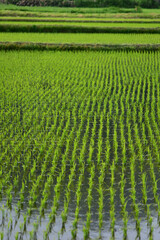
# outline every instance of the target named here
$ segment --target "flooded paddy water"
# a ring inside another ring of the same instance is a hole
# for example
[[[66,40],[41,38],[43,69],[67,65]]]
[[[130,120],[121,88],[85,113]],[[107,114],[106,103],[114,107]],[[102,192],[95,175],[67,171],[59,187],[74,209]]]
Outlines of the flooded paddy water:
[[[160,153],[160,91],[160,52],[117,51],[107,52],[72,52],[2,51],[0,56],[1,106],[1,120],[0,124],[1,136],[0,181],[0,233],[1,239],[129,239],[151,239],[158,240],[160,236]]]

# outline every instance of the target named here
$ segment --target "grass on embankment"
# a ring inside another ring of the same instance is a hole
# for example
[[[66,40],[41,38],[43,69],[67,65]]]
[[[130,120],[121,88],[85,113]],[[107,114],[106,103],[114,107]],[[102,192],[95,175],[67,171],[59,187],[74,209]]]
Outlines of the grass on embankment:
[[[82,14],[91,13],[95,13],[99,14],[104,13],[137,13],[136,9],[134,8],[128,8],[110,7],[104,7],[92,8],[74,7],[62,7],[44,6],[23,6],[18,6],[11,4],[0,4],[0,10],[20,11],[27,12],[49,12],[54,13],[52,12],[59,13],[84,13]]]
[[[37,26],[41,25],[48,26],[72,26],[77,27],[75,26],[82,27],[114,27],[112,28],[116,27],[135,28],[156,28],[160,27],[160,22],[156,23],[154,22],[150,23],[128,22],[127,23],[123,21],[119,23],[120,22],[94,22],[90,21],[84,22],[78,21],[58,21],[54,22],[50,21],[37,21],[33,22],[29,21],[1,21],[0,24],[19,25],[32,25]]]
[[[45,12],[50,13],[78,13],[76,14],[81,13],[85,14],[88,13],[94,14],[111,13],[137,13],[145,13],[149,14],[154,13],[160,14],[160,9],[140,9],[139,12],[134,8],[122,8],[113,6],[107,7],[90,8],[84,7],[61,7],[43,6],[19,6],[11,4],[1,4],[0,2],[0,11],[4,10],[28,12],[37,12],[41,13]]]
[[[0,17],[0,22],[22,22],[26,22],[26,23],[30,22],[34,23],[32,22],[38,23],[36,22],[51,23],[57,23],[55,22],[63,23],[61,22],[67,23],[71,23],[69,22],[76,23],[129,23],[129,24],[133,23],[148,24],[148,23],[155,24],[160,24],[160,19],[134,19],[116,18],[92,18],[68,17],[59,17],[49,18],[25,17]]]
[[[136,18],[145,19],[160,19],[160,13],[154,12],[156,13],[99,13],[88,13],[84,14],[80,13],[58,13],[52,12],[54,13],[47,12],[49,13],[41,12],[36,12],[20,11],[0,10],[0,16],[21,17],[45,17],[49,18],[56,17],[70,17],[89,18],[117,18],[134,19],[138,19]]]
[[[101,27],[83,26],[57,25],[31,25],[13,24],[0,24],[0,32],[33,32],[56,33],[60,32],[63,33],[160,33],[160,28],[137,28],[131,27],[133,28],[127,27]]]
[[[0,4],[0,16],[19,16],[28,17],[26,16],[35,17],[46,17],[65,16],[72,17],[96,17],[100,18],[103,17],[124,18],[148,18],[152,19],[156,18],[160,18],[160,10],[158,9],[144,9],[143,8],[142,13],[137,13],[135,9],[134,8],[130,9],[113,7],[103,8],[70,8],[50,7],[25,7],[13,5],[10,5]]]
[[[61,44],[51,43],[53,44],[45,43],[40,43],[22,42],[0,42],[0,50],[49,50],[56,51],[78,51],[76,50],[85,51],[89,51],[89,50],[94,51],[98,51],[105,50],[103,51],[118,50],[127,50],[152,51],[159,51],[160,49],[160,44]]]
[[[92,44],[160,44],[160,35],[158,34],[122,34],[124,33],[118,34],[114,33],[116,34],[108,33],[110,34],[103,33],[105,34],[95,33],[88,34],[86,33],[34,33],[7,33],[1,32],[0,35],[0,41],[7,42],[5,41],[14,42],[30,42],[51,43],[70,43],[70,44],[74,43],[87,44],[87,43]]]

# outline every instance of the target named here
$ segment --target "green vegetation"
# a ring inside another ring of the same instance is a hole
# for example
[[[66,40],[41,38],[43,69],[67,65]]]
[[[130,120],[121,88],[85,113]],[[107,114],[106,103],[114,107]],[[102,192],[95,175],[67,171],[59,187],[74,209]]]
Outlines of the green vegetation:
[[[39,12],[46,12],[65,13],[92,13],[90,14],[97,13],[129,13],[138,12],[133,8],[128,8],[110,7],[100,7],[102,8],[96,7],[92,8],[88,7],[83,8],[79,7],[59,7],[53,6],[55,7],[47,6],[18,6],[11,4],[1,4],[0,2],[0,10],[9,10],[14,11]],[[150,10],[150,12],[154,11],[155,10]]]
[[[94,51],[100,51],[105,50],[103,51],[118,50],[128,50],[151,51],[159,51],[160,49],[160,44],[74,44],[62,44],[50,43],[52,44],[46,43],[37,43],[17,42],[0,42],[0,50],[34,50],[45,51],[43,50],[52,51],[78,51],[89,51],[87,50]]]
[[[159,2],[129,1],[124,4],[134,8],[127,8],[109,7],[112,0],[102,1],[47,1],[51,6],[46,7],[46,1],[41,0],[41,6],[34,6],[39,5],[39,0],[30,1],[22,0],[15,0],[13,5],[0,4],[0,145],[0,239],[39,239],[39,235],[44,239],[125,239],[159,239],[160,213],[160,201],[159,197],[160,185],[159,179],[160,159],[160,19],[160,9],[141,9],[140,6],[155,7]],[[94,6],[99,8],[78,8],[74,6]],[[52,7],[58,4],[69,7]],[[33,6],[17,6],[31,3]],[[121,0],[116,5],[122,6]]]
[[[44,226],[44,240],[51,236],[59,211],[62,222],[60,235],[65,235],[65,229],[69,220],[68,216],[72,213],[74,217],[70,231],[73,239],[77,237],[78,231],[83,231],[83,238],[87,240],[92,232],[91,227],[93,210],[97,213],[98,228],[97,237],[102,236],[106,226],[105,219],[107,215],[110,220],[110,233],[113,240],[116,235],[116,229],[117,213],[122,215],[123,223],[123,238],[127,239],[129,219],[133,216],[137,233],[140,238],[142,233],[139,201],[143,202],[144,212],[149,228],[149,235],[152,240],[154,230],[148,190],[150,186],[158,216],[160,216],[160,204],[158,195],[159,185],[156,167],[160,165],[159,146],[160,141],[159,130],[160,113],[159,108],[159,66],[160,52],[113,51],[107,53],[102,51],[98,52],[65,52],[13,51],[7,52],[1,51],[0,59],[1,65],[1,94],[2,98],[1,105],[1,155],[0,159],[1,169],[1,199],[6,198],[5,206],[1,206],[2,221],[1,236],[2,240],[4,236],[4,227],[13,236],[18,239],[20,231],[22,237],[25,233],[32,238],[41,231],[40,224],[47,215],[47,220]],[[5,210],[13,208],[13,201],[15,207],[17,232],[13,231],[13,217],[6,218]],[[36,216],[28,233],[28,224],[32,221],[32,216]],[[129,203],[132,207],[132,212],[128,211]],[[86,205],[83,216],[81,210]],[[79,224],[84,217],[83,226]],[[151,182],[149,186],[147,180],[149,177]],[[128,194],[128,183],[131,187]],[[70,207],[74,200],[74,207]],[[141,193],[139,197],[137,191]]]
[[[77,22],[81,23],[85,22],[92,23],[160,23],[160,20],[158,19],[151,19],[143,18],[145,19],[136,18],[138,19],[130,18],[132,19],[126,18],[113,18],[109,17],[105,18],[95,18],[87,17],[89,18],[82,16],[84,17],[62,17],[59,16],[55,17],[49,18],[45,17],[47,18],[40,17],[42,18],[36,17],[33,18],[29,17],[0,17],[0,21],[5,22],[11,21],[12,22],[73,22],[71,23]]]
[[[84,22],[73,22],[75,21],[67,22],[58,22],[58,21],[54,23],[52,22],[42,22],[44,21],[38,22],[30,22],[22,21],[20,22],[6,21],[2,22],[4,21],[0,22],[1,26],[2,24],[13,25],[32,25],[36,27],[37,26],[41,25],[48,26],[46,25],[51,25],[56,26],[54,25],[63,26],[70,26],[87,27],[102,27],[100,28],[106,27],[110,27],[116,28],[114,27],[119,27],[124,28],[122,27],[129,28],[156,28],[160,27],[160,22],[158,23],[153,23],[155,22],[149,23],[129,23],[123,22],[119,23],[115,22],[117,23],[108,22],[104,23],[100,22],[91,22],[91,21],[86,23]]]
[[[94,8],[82,8],[76,7],[72,8],[68,7],[42,7],[44,6],[39,7],[35,7],[19,6],[8,4],[0,4],[0,16],[4,16],[35,17],[68,17],[66,18],[71,17],[71,18],[76,17],[81,17],[79,18],[87,17],[92,18],[96,17],[101,18],[133,18],[135,19],[140,18],[150,18],[148,19],[160,18],[160,10],[158,9],[143,9],[139,8],[139,9],[135,8],[135,6],[132,8],[120,8],[116,7]]]
[[[120,26],[121,27],[116,26],[112,27],[96,26],[82,26],[78,26],[70,24],[62,25],[48,25],[42,24],[44,25],[38,24],[33,25],[31,24],[8,24],[4,23],[6,24],[0,24],[0,32],[40,32],[45,33],[43,32],[50,33],[155,33],[160,33],[160,27],[148,28],[146,24],[146,28],[129,26],[130,27]]]
[[[34,12],[16,11],[11,11],[1,10],[0,12],[0,16],[3,17],[27,17],[34,18],[32,17],[41,18],[56,18],[54,17],[62,18],[60,17],[67,18],[77,18],[77,17],[82,19],[85,18],[91,18],[89,19],[96,18],[107,18],[126,19],[138,19],[136,18],[143,19],[149,19],[147,20],[159,19],[160,17],[160,13],[157,11],[143,13],[119,13],[115,14],[107,13],[103,14],[105,13],[89,13],[86,14],[82,13],[53,13],[48,13]]]
[[[78,34],[68,33],[64,34],[64,33],[14,33],[7,33],[1,32],[0,35],[0,42],[20,42],[51,43],[59,43],[66,44],[64,43],[75,44],[88,44],[86,43],[93,44],[144,44],[160,44],[160,35],[158,34],[123,34],[96,34],[76,33]]]

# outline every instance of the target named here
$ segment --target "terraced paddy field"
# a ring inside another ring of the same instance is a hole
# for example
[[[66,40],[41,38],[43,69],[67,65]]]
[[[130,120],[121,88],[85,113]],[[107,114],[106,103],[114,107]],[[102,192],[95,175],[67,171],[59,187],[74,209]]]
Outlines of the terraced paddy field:
[[[0,32],[0,42],[25,42],[46,43],[58,43],[65,44],[65,43],[74,44],[112,44],[110,45],[117,44],[160,44],[160,34],[114,34],[110,33],[104,34],[98,33],[100,34],[94,33],[89,34],[85,33],[12,33]]]
[[[79,26],[86,27],[84,26],[91,27],[121,27],[138,28],[160,28],[160,23],[126,23],[114,23],[110,22],[104,23],[100,22],[55,22],[57,23],[49,22],[28,22],[24,21],[18,22],[14,21],[3,21],[5,22],[0,22],[0,24],[4,24],[21,25],[52,25],[73,26]]]
[[[133,8],[122,8],[120,9],[115,7],[97,8],[82,8],[56,7],[27,7],[4,4],[0,4],[0,16],[19,16],[46,17],[59,17],[63,16],[66,17],[88,17],[92,18],[96,17],[101,18],[101,17],[114,18],[114,17],[119,18],[147,18],[149,19],[160,18],[160,10],[158,9],[143,9],[141,13],[139,13]]]
[[[160,52],[115,51],[105,52],[75,52],[1,51],[0,57],[1,105],[1,154],[0,158],[1,218],[0,232],[1,238],[8,239],[76,239],[95,239],[100,238],[107,239],[159,239],[160,198],[159,200],[160,188],[159,175],[160,165]]]
[[[78,9],[67,9],[47,8],[48,12],[43,12],[46,8],[30,8],[26,11],[17,7],[7,5],[6,10],[0,4],[0,17],[0,154],[0,239],[32,240],[57,239],[68,240],[75,239],[79,240],[88,239],[135,240],[139,239],[160,240],[160,105],[160,17],[158,9],[153,12],[144,9],[142,14],[134,13],[113,14],[105,13],[103,9]]]
[[[23,17],[25,18],[19,17],[0,17],[0,32],[24,32],[59,33],[142,33],[151,34],[149,33],[160,34],[160,23],[159,19],[153,18],[155,19],[151,19],[143,18],[145,19],[135,18],[130,19],[128,18],[106,18],[104,17],[98,18],[93,17],[88,18],[84,16],[80,18],[81,17],[72,17],[72,19],[69,15],[66,17],[61,16],[52,18]]]

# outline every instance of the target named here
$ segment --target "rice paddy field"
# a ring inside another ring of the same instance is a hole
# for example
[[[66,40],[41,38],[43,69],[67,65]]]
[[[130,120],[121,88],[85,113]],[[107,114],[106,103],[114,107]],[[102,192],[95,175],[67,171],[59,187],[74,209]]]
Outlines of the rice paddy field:
[[[90,34],[84,33],[35,33],[14,33],[0,32],[0,41],[3,42],[9,41],[10,42],[20,42],[51,43],[59,43],[63,44],[68,43],[73,43],[71,44],[79,43],[83,44],[85,39],[85,43],[96,44],[149,44],[159,44],[160,42],[160,34],[118,34],[120,33],[114,34],[110,33],[106,34],[100,34],[94,33]]]
[[[69,240],[73,239],[82,240],[92,239],[123,240],[160,240],[160,48],[153,48],[160,45],[160,33],[152,33],[151,28],[159,28],[158,17],[152,19],[137,17],[137,12],[133,18],[124,18],[124,14],[119,14],[119,18],[111,14],[108,18],[104,15],[88,17],[84,14],[80,17],[70,13],[66,19],[61,13],[49,22],[49,17],[37,18],[29,17],[21,18],[12,8],[13,17],[1,6],[0,15],[5,11],[6,17],[0,18],[0,25],[6,25],[5,30],[0,32],[0,201],[0,239],[31,240],[50,240],[55,239]],[[41,26],[51,24],[82,26],[86,24],[91,33],[73,32],[46,33],[41,32],[37,28],[35,33],[25,32],[19,32],[13,28],[16,24],[21,25]],[[95,33],[92,25],[101,28],[105,23],[111,28],[135,27],[148,29],[148,33],[136,33],[132,34],[127,31],[123,33]],[[57,49],[37,49],[38,44],[57,44]],[[68,49],[61,49],[64,44],[70,44],[76,48]],[[34,43],[32,50],[22,47]],[[137,50],[137,46],[144,46],[145,50]],[[7,33],[6,29],[9,25],[14,26]],[[102,51],[97,44],[105,44]],[[121,49],[126,43],[128,47],[126,51]],[[77,44],[81,44],[81,48],[76,50]],[[7,44],[11,44],[13,48],[7,48]],[[92,48],[85,48],[88,43]],[[18,50],[17,43],[22,45]],[[105,45],[111,46],[110,51]],[[113,51],[112,45],[117,46]]]

